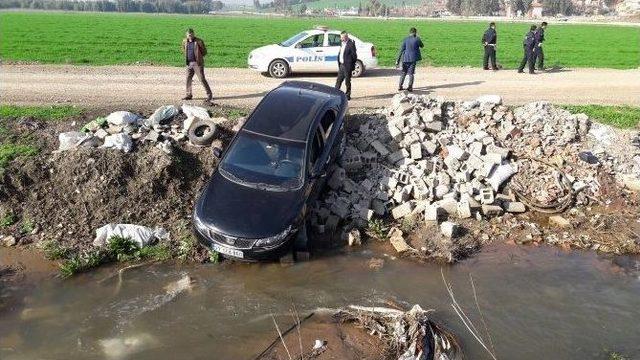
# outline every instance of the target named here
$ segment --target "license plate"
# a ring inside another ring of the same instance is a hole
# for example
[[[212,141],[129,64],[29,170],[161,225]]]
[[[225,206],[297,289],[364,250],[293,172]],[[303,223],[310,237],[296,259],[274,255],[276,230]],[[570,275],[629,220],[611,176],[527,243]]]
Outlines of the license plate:
[[[233,249],[218,245],[219,244],[212,244],[213,250],[222,254],[232,256],[238,258],[244,258],[243,253],[242,251]]]

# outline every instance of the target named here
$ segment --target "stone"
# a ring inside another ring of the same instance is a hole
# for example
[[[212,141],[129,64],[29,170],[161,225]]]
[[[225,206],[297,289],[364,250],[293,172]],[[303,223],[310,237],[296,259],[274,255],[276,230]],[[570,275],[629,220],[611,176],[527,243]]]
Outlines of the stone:
[[[498,216],[502,214],[503,210],[501,206],[495,205],[483,204],[481,207],[482,214],[486,216]]]
[[[3,246],[8,247],[9,247],[13,246],[17,244],[17,241],[15,237],[13,236],[4,236],[6,237],[2,237],[1,239]]]
[[[457,213],[459,218],[463,219],[470,218],[471,216],[471,207],[469,203],[467,202],[462,201],[458,203],[457,208]]]
[[[384,157],[388,155],[389,155],[390,152],[380,141],[376,140],[372,142],[371,145],[375,151],[379,153],[380,155]]]
[[[571,228],[572,226],[571,222],[562,216],[556,215],[549,217],[549,224],[560,228]]]
[[[483,205],[487,205],[492,204],[495,200],[494,191],[490,188],[486,187],[481,189],[480,190],[480,203]]]
[[[109,133],[105,130],[101,128],[99,128],[94,134],[94,136],[98,138],[104,140],[108,135],[109,137]]]
[[[438,221],[440,215],[442,211],[442,209],[436,204],[430,204],[432,205],[427,205],[425,209],[425,220],[428,221]]]
[[[360,231],[358,229],[354,229],[349,232],[347,237],[349,246],[355,246],[360,245],[362,244]]]
[[[160,138],[160,134],[154,130],[151,130],[145,137],[144,139],[145,141],[158,142]]]
[[[333,172],[328,182],[328,186],[333,190],[337,190],[341,188],[346,177],[346,172],[343,168],[339,167],[338,166]]]
[[[517,202],[510,201],[506,202],[503,202],[503,207],[506,212],[513,213],[522,213],[526,212],[526,206],[521,202]]]
[[[410,155],[412,159],[417,160],[421,159],[422,157],[422,148],[420,143],[415,143],[410,146]]]
[[[406,202],[392,209],[392,215],[394,219],[399,219],[404,217],[410,214],[413,208],[413,204],[410,202]]]
[[[457,235],[459,228],[459,226],[455,223],[447,221],[446,221],[440,224],[440,230],[442,234],[443,235],[448,238],[453,238]]]
[[[390,231],[390,241],[392,245],[398,253],[401,253],[411,249],[410,248],[404,239],[402,231],[396,228],[395,228]]]

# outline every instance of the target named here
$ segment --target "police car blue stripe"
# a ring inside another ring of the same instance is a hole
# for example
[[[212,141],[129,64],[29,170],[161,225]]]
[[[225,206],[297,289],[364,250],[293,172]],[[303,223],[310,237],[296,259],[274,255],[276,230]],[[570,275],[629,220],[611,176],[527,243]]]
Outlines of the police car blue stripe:
[[[338,56],[337,55],[335,56],[325,56],[325,60],[323,61],[336,61],[338,60]]]

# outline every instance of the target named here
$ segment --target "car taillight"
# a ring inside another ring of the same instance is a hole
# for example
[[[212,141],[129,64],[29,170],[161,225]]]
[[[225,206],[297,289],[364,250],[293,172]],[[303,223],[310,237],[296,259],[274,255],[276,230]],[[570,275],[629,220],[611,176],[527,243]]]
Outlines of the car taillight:
[[[372,57],[376,57],[377,56],[377,52],[375,46],[372,46],[371,49],[371,55]]]

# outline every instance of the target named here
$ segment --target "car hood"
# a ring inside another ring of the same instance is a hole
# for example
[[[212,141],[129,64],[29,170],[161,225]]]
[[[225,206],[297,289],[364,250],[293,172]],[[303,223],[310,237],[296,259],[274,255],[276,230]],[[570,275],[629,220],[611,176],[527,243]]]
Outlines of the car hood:
[[[231,236],[256,239],[272,236],[281,232],[294,222],[301,211],[304,204],[303,190],[285,191],[281,192],[260,190],[238,184],[227,179],[216,170],[196,203],[195,215],[205,224],[222,233]]]
[[[283,51],[281,50],[286,48],[276,44],[271,44],[254,49],[251,53],[255,55],[263,55],[277,53]]]

